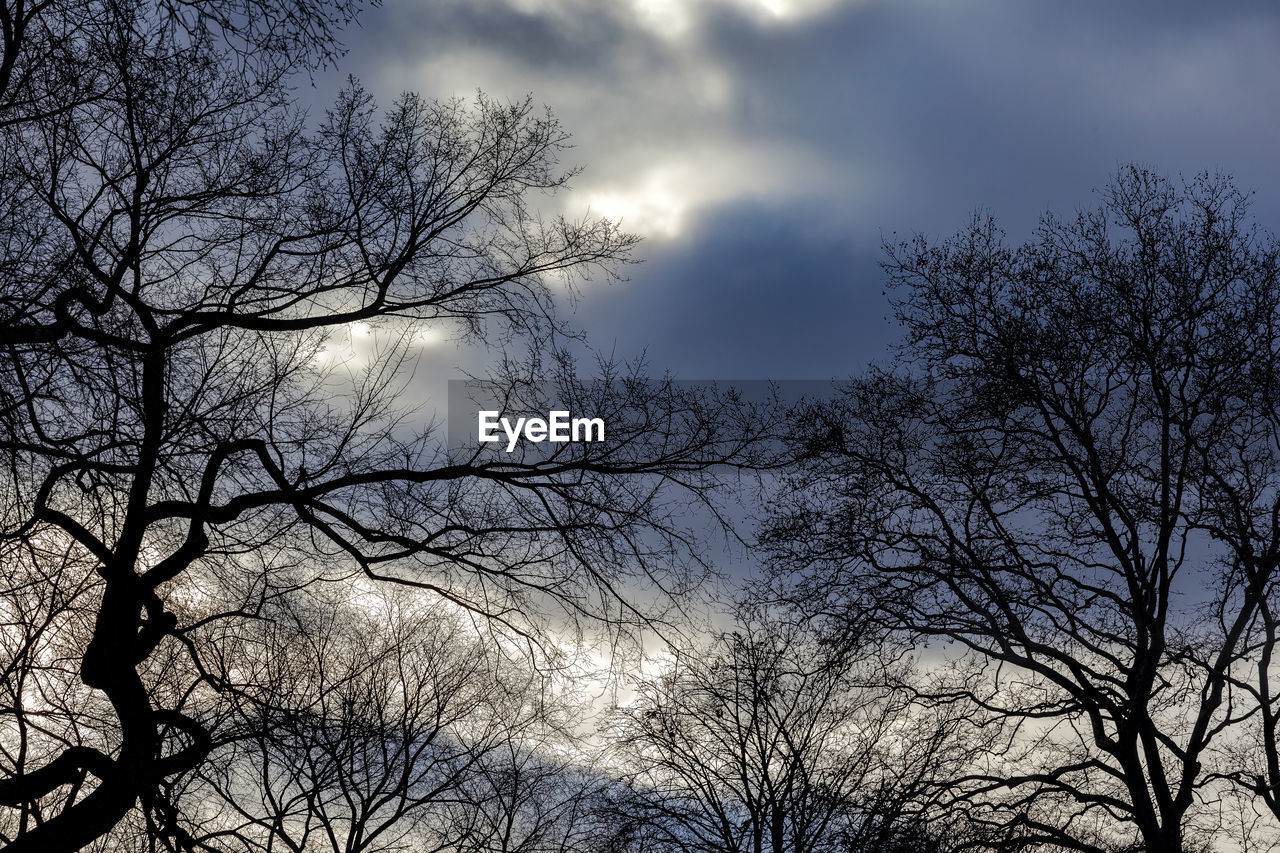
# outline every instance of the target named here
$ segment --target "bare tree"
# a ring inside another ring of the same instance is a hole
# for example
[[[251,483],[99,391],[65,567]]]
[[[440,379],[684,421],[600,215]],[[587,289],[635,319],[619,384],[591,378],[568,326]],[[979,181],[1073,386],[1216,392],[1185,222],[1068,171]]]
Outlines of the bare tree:
[[[336,59],[342,50],[336,38],[342,28],[353,21],[363,5],[359,0],[339,0],[327,3],[298,3],[287,0],[159,0],[155,3],[90,0],[5,0],[0,5],[0,128],[43,120],[94,101],[120,97],[120,78],[105,71],[101,63],[102,29],[123,17],[146,15],[151,26],[164,29],[179,39],[204,40],[214,36],[235,70],[276,78],[293,72],[313,70]]]
[[[332,851],[336,853],[401,849],[455,851],[490,833],[476,827],[504,812],[484,781],[511,765],[511,756],[543,741],[555,718],[538,674],[528,670],[521,654],[513,661],[464,620],[400,594],[391,598],[369,591],[357,608],[334,601],[299,602],[259,623],[260,631],[245,634],[238,648],[221,642],[228,666],[241,670],[238,708],[220,726],[210,723],[216,746],[191,780],[178,780],[165,811],[177,825],[158,835],[182,839],[180,849]]]
[[[457,849],[471,853],[586,853],[600,849],[607,834],[599,805],[612,781],[580,746],[575,732],[555,732],[553,737],[527,737],[507,740],[499,754],[492,755],[471,778],[471,801],[454,811],[455,829],[449,830],[450,837],[460,839]]]
[[[940,244],[923,238],[887,247],[886,270],[907,335],[893,365],[847,383],[837,401],[809,406],[798,416],[810,460],[798,473],[764,537],[795,576],[783,583],[789,596],[830,619],[868,618],[903,639],[953,644],[971,655],[980,677],[959,688],[967,700],[1009,731],[1008,749],[957,782],[958,802],[1021,839],[1067,849],[1185,850],[1218,832],[1212,807],[1219,745],[1257,707],[1238,686],[1258,664],[1256,621],[1270,611],[1280,540],[1277,339],[1280,258],[1275,240],[1249,222],[1248,197],[1224,177],[1205,176],[1177,184],[1136,167],[1124,169],[1101,193],[1101,206],[1064,221],[1048,215],[1030,240],[1012,248],[991,220],[976,216],[968,229]]]
[[[557,292],[587,273],[613,274],[635,241],[606,220],[572,221],[539,213],[540,198],[562,187],[572,174],[556,164],[566,136],[554,118],[525,102],[436,102],[405,94],[384,113],[354,84],[315,127],[294,108],[287,72],[304,69],[348,8],[282,3],[295,20],[246,3],[103,3],[81,18],[76,6],[31,5],[9,85],[0,146],[0,303],[4,366],[0,372],[1,546],[8,559],[5,649],[16,701],[1,710],[0,821],[12,850],[79,850],[127,819],[177,843],[184,824],[167,812],[168,786],[193,774],[209,757],[220,704],[252,688],[224,660],[224,644],[288,593],[358,577],[411,586],[531,642],[587,622],[624,627],[650,618],[635,593],[646,587],[665,596],[692,582],[700,564],[681,511],[682,501],[708,499],[725,473],[750,464],[755,427],[738,401],[637,379],[595,386],[576,380],[562,360],[545,362],[576,399],[598,402],[613,418],[607,443],[572,445],[541,456],[449,450],[399,397],[411,372],[413,332],[427,322],[491,344],[518,335],[534,360],[567,330],[556,314]],[[327,358],[335,337],[366,327],[395,342],[358,367]],[[22,52],[37,24],[45,34],[74,29],[72,41],[33,61]],[[58,100],[55,75],[92,81],[91,93]],[[244,50],[225,48],[237,32]]]
[[[926,849],[947,850],[947,841],[923,829],[938,770],[956,759],[960,718],[911,716],[902,698],[881,666],[859,658],[847,644],[822,643],[795,625],[772,620],[746,622],[741,630],[720,636],[710,648],[677,652],[669,670],[642,685],[637,700],[620,711],[613,735],[627,789],[614,797],[616,845],[623,849],[757,853],[907,850],[914,834],[930,839]]]

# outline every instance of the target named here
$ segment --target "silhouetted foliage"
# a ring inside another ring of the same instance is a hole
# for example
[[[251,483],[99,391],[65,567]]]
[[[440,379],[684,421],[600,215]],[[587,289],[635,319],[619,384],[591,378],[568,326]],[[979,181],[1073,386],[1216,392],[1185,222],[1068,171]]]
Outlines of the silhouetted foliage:
[[[1249,222],[1248,197],[1225,178],[1205,175],[1179,184],[1132,166],[1101,192],[1101,205],[1066,221],[1049,215],[1026,243],[1010,247],[992,220],[980,216],[952,240],[890,243],[884,265],[907,336],[893,364],[845,384],[837,402],[808,407],[797,416],[807,461],[793,479],[763,538],[781,561],[780,588],[811,614],[875,624],[898,639],[955,649],[973,664],[951,693],[940,686],[934,699],[961,697],[1007,733],[1007,749],[955,778],[951,805],[1010,832],[1017,844],[1092,851],[1139,843],[1148,851],[1181,851],[1226,834],[1218,808],[1223,773],[1236,773],[1227,748],[1250,727],[1273,720],[1258,707],[1275,707],[1266,677],[1280,548],[1279,257],[1276,240]]]
[[[176,823],[164,834],[183,838],[187,846],[204,849],[373,851],[386,849],[552,851],[563,835],[572,843],[588,804],[581,773],[555,762],[552,750],[573,741],[559,723],[565,715],[520,655],[508,656],[468,623],[419,601],[420,596],[366,592],[359,607],[330,599],[272,607],[254,629],[219,644],[224,666],[237,669],[241,686],[223,719],[207,721],[216,743],[207,761],[167,790],[166,812]]]
[[[375,796],[377,774],[427,772],[417,761],[383,751],[414,752],[427,736],[405,703],[458,702],[436,682],[386,684],[395,701],[373,689],[392,658],[337,659],[338,672],[260,673],[288,650],[264,645],[262,661],[234,661],[247,636],[316,589],[365,579],[412,587],[472,618],[497,640],[535,645],[593,623],[615,633],[646,622],[697,580],[701,565],[683,514],[687,500],[705,501],[734,467],[751,467],[756,426],[738,400],[627,376],[598,386],[580,381],[552,345],[569,330],[556,316],[557,293],[588,274],[613,275],[636,241],[604,219],[565,220],[538,209],[573,174],[556,163],[567,138],[555,118],[528,102],[438,102],[403,94],[385,112],[354,82],[315,124],[296,109],[289,81],[336,54],[335,33],[356,5],[253,1],[4,3],[4,76],[0,80],[0,413],[5,704],[0,710],[0,837],[14,850],[75,850],[109,836],[116,847],[144,832],[152,845],[189,850],[195,830],[219,840],[200,801],[178,795],[195,778],[213,786],[222,725],[255,702],[263,730],[236,743],[265,774],[260,798],[328,804],[336,771],[365,774],[359,796]],[[609,441],[532,457],[449,448],[400,395],[412,373],[413,335],[423,324],[494,346],[516,337],[529,358],[496,377],[523,398],[546,376],[566,398],[597,403],[611,416]],[[333,357],[340,337],[375,332],[380,345],[362,364]],[[297,823],[290,808],[272,815],[247,805],[241,818],[285,838]],[[325,700],[395,706],[386,732]],[[307,756],[368,748],[374,755],[332,755],[329,769],[291,765],[305,742]],[[408,809],[427,780],[392,793]],[[359,819],[375,823],[390,805],[378,804]],[[332,811],[312,813],[342,831]]]
[[[620,711],[612,733],[626,786],[612,801],[619,825],[614,841],[621,849],[758,853],[853,851],[885,853],[915,849],[954,850],[943,834],[959,835],[960,827],[945,825],[954,815],[938,815],[938,826],[930,827],[936,778],[962,763],[974,751],[974,743],[964,737],[965,721],[953,715],[912,714],[895,683],[909,675],[901,665],[887,665],[855,644],[822,642],[792,622],[767,618],[747,620],[738,631],[722,635],[709,647],[677,651],[667,670],[642,684],[637,699]]]
[[[342,55],[338,35],[360,10],[359,0],[0,0],[0,835],[8,850],[335,851],[894,853],[982,850],[1197,851],[1250,828],[1250,810],[1280,819],[1280,697],[1273,683],[1280,540],[1280,245],[1250,222],[1247,196],[1221,176],[1175,182],[1129,167],[1102,191],[1101,205],[1066,221],[1049,216],[1016,248],[983,216],[951,240],[891,243],[885,266],[907,336],[894,361],[795,411],[792,452],[762,537],[788,617],[757,612],[707,646],[684,645],[612,720],[605,757],[594,754],[551,669],[589,631],[613,643],[676,618],[709,569],[689,507],[724,523],[719,498],[741,473],[779,465],[771,409],[600,362],[597,380],[583,380],[561,342],[581,337],[557,311],[587,276],[614,277],[637,243],[610,221],[548,213],[575,171],[559,163],[569,137],[534,101],[397,99],[384,109],[353,80],[320,118],[304,114],[291,87]],[[479,444],[451,448],[411,397],[417,335],[425,329],[489,349],[491,389],[513,410],[568,408],[607,420],[608,441],[507,453]]]

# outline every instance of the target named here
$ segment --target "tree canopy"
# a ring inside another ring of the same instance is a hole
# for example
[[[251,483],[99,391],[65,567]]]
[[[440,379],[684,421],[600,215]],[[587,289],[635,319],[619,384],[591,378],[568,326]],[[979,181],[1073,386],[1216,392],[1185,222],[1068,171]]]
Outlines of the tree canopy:
[[[298,109],[293,82],[337,54],[336,32],[356,6],[259,2],[131,2],[5,3],[0,88],[0,430],[6,689],[0,831],[12,850],[75,850],[107,836],[139,808],[156,842],[189,847],[192,833],[170,794],[216,755],[228,702],[266,718],[289,713],[288,680],[231,653],[284,602],[327,584],[372,581],[415,587],[480,627],[537,642],[586,621],[617,628],[648,623],[641,586],[668,602],[701,570],[680,507],[708,498],[726,471],[751,466],[752,425],[738,401],[637,379],[590,385],[554,349],[569,329],[557,316],[558,292],[589,275],[614,276],[636,242],[607,219],[552,216],[542,203],[574,174],[558,162],[568,137],[554,117],[530,101],[436,101],[407,93],[383,110],[354,82],[317,121]],[[610,440],[536,458],[450,447],[401,393],[412,373],[413,333],[427,323],[492,346],[518,339],[527,361],[495,378],[526,389],[538,377],[611,411]],[[326,349],[359,323],[392,341],[362,365],[334,363]],[[274,693],[253,680],[275,678]]]
[[[1213,813],[1225,774],[1234,774],[1229,745],[1274,712],[1266,684],[1280,539],[1280,432],[1276,405],[1280,246],[1248,217],[1248,196],[1225,177],[1205,175],[1181,183],[1129,166],[1102,191],[1100,205],[1067,220],[1048,215],[1027,242],[1010,246],[992,219],[980,216],[954,238],[890,243],[884,267],[907,335],[892,364],[845,384],[838,400],[809,406],[800,415],[804,463],[764,535],[781,563],[780,586],[805,611],[870,621],[900,640],[961,649],[978,670],[932,699],[966,702],[1009,731],[1009,749],[955,781],[956,804],[1032,841],[1083,851],[1139,843],[1150,851],[1179,851],[1220,831]]]

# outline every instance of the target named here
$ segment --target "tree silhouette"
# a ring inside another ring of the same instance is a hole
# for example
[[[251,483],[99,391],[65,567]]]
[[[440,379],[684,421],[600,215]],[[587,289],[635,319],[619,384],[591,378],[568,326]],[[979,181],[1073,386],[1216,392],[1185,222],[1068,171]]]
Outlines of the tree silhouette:
[[[637,700],[621,710],[612,732],[627,787],[613,801],[617,824],[614,843],[622,849],[756,853],[855,851],[874,853],[916,849],[953,849],[940,830],[958,834],[955,827],[928,828],[935,781],[975,748],[963,737],[966,721],[955,715],[911,715],[900,694],[879,663],[848,642],[823,642],[794,623],[773,617],[749,619],[736,631],[722,635],[708,648],[677,651],[669,670],[642,684]]]
[[[888,246],[885,267],[907,337],[893,365],[847,383],[837,403],[810,406],[797,416],[810,460],[790,483],[788,506],[775,515],[764,537],[796,577],[779,581],[806,609],[836,619],[867,618],[899,638],[960,649],[978,669],[956,692],[1008,732],[1008,750],[956,780],[955,803],[1024,839],[1068,849],[1184,850],[1217,831],[1212,803],[1223,767],[1221,751],[1259,707],[1239,685],[1257,682],[1259,632],[1274,605],[1280,511],[1276,352],[1280,257],[1275,239],[1250,223],[1247,197],[1225,178],[1204,175],[1181,184],[1130,166],[1102,191],[1100,206],[1065,221],[1048,215],[1027,243],[1010,247],[992,220],[976,216],[969,228],[941,244],[922,238]]]
[[[750,464],[755,426],[738,400],[628,377],[596,385],[579,381],[566,360],[546,355],[569,329],[556,317],[557,292],[589,273],[612,274],[636,242],[608,221],[545,216],[537,205],[573,174],[556,164],[567,137],[553,117],[525,102],[436,102],[404,94],[385,113],[354,83],[317,124],[296,109],[289,81],[336,52],[333,36],[354,6],[244,2],[6,3],[0,158],[0,432],[6,688],[0,768],[0,830],[12,850],[79,850],[126,820],[177,846],[185,825],[171,813],[171,787],[208,761],[225,704],[253,689],[243,668],[225,666],[228,644],[286,595],[358,577],[417,588],[501,633],[531,643],[589,621],[618,628],[651,618],[638,592],[657,585],[660,601],[690,584],[700,565],[682,513],[685,500],[707,500],[726,471]],[[560,448],[539,457],[447,448],[401,397],[411,374],[413,335],[425,323],[492,345],[518,338],[529,359],[497,377],[526,398],[538,376],[554,375],[560,393],[610,415],[609,442]],[[364,365],[332,359],[339,337],[371,329],[383,343]]]
[[[236,700],[224,719],[207,723],[216,744],[208,761],[168,790],[164,813],[173,821],[156,835],[179,838],[195,849],[369,851],[402,848],[451,851],[481,846],[497,833],[486,821],[503,814],[514,824],[519,817],[516,791],[527,798],[558,786],[559,777],[520,787],[508,778],[532,765],[526,754],[534,745],[556,738],[554,702],[542,691],[541,678],[491,644],[468,623],[408,595],[378,595],[373,590],[358,609],[339,601],[293,601],[256,623],[259,630],[219,644],[227,667],[242,670]]]

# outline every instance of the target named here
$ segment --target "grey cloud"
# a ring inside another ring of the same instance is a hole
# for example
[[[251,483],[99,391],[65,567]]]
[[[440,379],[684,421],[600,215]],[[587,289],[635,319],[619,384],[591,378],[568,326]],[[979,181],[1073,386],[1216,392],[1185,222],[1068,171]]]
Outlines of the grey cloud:
[[[534,96],[557,111],[578,142],[571,159],[589,167],[578,182],[578,201],[651,233],[640,254],[650,258],[627,285],[585,297],[580,312],[595,341],[648,347],[655,366],[706,370],[733,363],[788,372],[809,364],[839,364],[880,347],[890,334],[857,325],[885,312],[875,265],[880,234],[899,230],[950,233],[976,205],[987,206],[1018,237],[1047,208],[1064,211],[1093,203],[1090,193],[1121,163],[1135,159],[1171,173],[1223,169],[1259,192],[1256,211],[1275,228],[1280,212],[1280,10],[1271,4],[940,2],[857,2],[779,19],[747,0],[598,2],[533,0],[421,3],[398,0],[367,14],[364,29],[351,34],[348,66],[384,95],[409,86],[437,95],[465,94],[480,86],[501,97]]]

